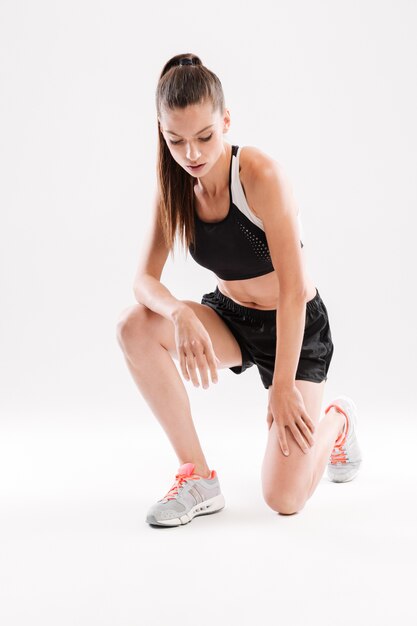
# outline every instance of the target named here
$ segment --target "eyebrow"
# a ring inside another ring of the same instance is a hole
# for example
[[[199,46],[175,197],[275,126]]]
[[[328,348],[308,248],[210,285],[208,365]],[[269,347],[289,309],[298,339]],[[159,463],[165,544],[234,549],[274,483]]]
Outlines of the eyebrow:
[[[212,125],[206,126],[206,127],[202,129],[193,136],[197,136],[198,135],[205,130],[213,126],[215,124],[210,124]],[[181,136],[174,132],[169,130],[167,130],[165,131],[171,134],[175,135],[179,137]]]

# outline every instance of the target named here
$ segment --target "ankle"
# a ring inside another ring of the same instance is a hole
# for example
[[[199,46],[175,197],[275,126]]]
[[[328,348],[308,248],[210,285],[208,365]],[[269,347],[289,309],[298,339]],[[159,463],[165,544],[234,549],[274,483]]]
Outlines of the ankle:
[[[206,466],[201,468],[197,466],[194,469],[194,474],[196,474],[204,478],[209,478],[211,474],[211,470]]]

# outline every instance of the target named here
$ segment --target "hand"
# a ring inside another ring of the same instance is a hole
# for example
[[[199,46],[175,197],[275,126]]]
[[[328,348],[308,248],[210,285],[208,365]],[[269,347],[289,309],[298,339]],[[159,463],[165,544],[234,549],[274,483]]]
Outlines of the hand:
[[[182,308],[180,313],[176,317],[174,321],[175,331],[175,340],[181,372],[186,380],[191,380],[196,387],[200,387],[196,372],[196,364],[199,370],[203,388],[207,389],[209,385],[208,374],[208,369],[210,371],[213,384],[218,382],[217,369],[217,363],[220,363],[220,359],[215,355],[210,336],[202,323],[194,312],[190,307],[187,306]]]
[[[283,454],[289,455],[289,448],[286,435],[285,427],[287,426],[291,431],[295,440],[301,448],[303,452],[307,453],[309,449],[306,440],[311,446],[315,443],[312,434],[315,429],[314,424],[305,410],[304,402],[301,394],[295,385],[291,389],[280,390],[272,385],[269,389],[268,409],[267,420],[270,429],[274,420],[278,431],[278,438]]]

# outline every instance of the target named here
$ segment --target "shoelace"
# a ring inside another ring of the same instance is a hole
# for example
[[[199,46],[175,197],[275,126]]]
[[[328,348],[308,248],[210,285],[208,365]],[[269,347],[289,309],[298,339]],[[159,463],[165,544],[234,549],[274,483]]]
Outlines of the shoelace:
[[[200,477],[195,475],[188,476],[183,474],[176,474],[176,481],[164,497],[163,499],[169,500],[174,499],[178,494],[180,487],[188,480],[200,480]]]
[[[349,462],[349,459],[346,452],[346,448],[343,444],[342,446],[334,447],[331,454],[330,458],[330,462],[332,465],[341,464],[345,464]]]

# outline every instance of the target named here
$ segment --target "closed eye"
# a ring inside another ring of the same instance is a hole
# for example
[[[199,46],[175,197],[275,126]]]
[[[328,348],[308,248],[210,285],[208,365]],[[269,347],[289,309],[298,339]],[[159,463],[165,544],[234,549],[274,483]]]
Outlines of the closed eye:
[[[212,132],[209,136],[202,138],[200,138],[200,141],[206,142],[210,140],[212,137],[213,133]],[[182,141],[183,140],[174,141],[170,140],[170,143],[173,145],[177,145],[181,143]]]

